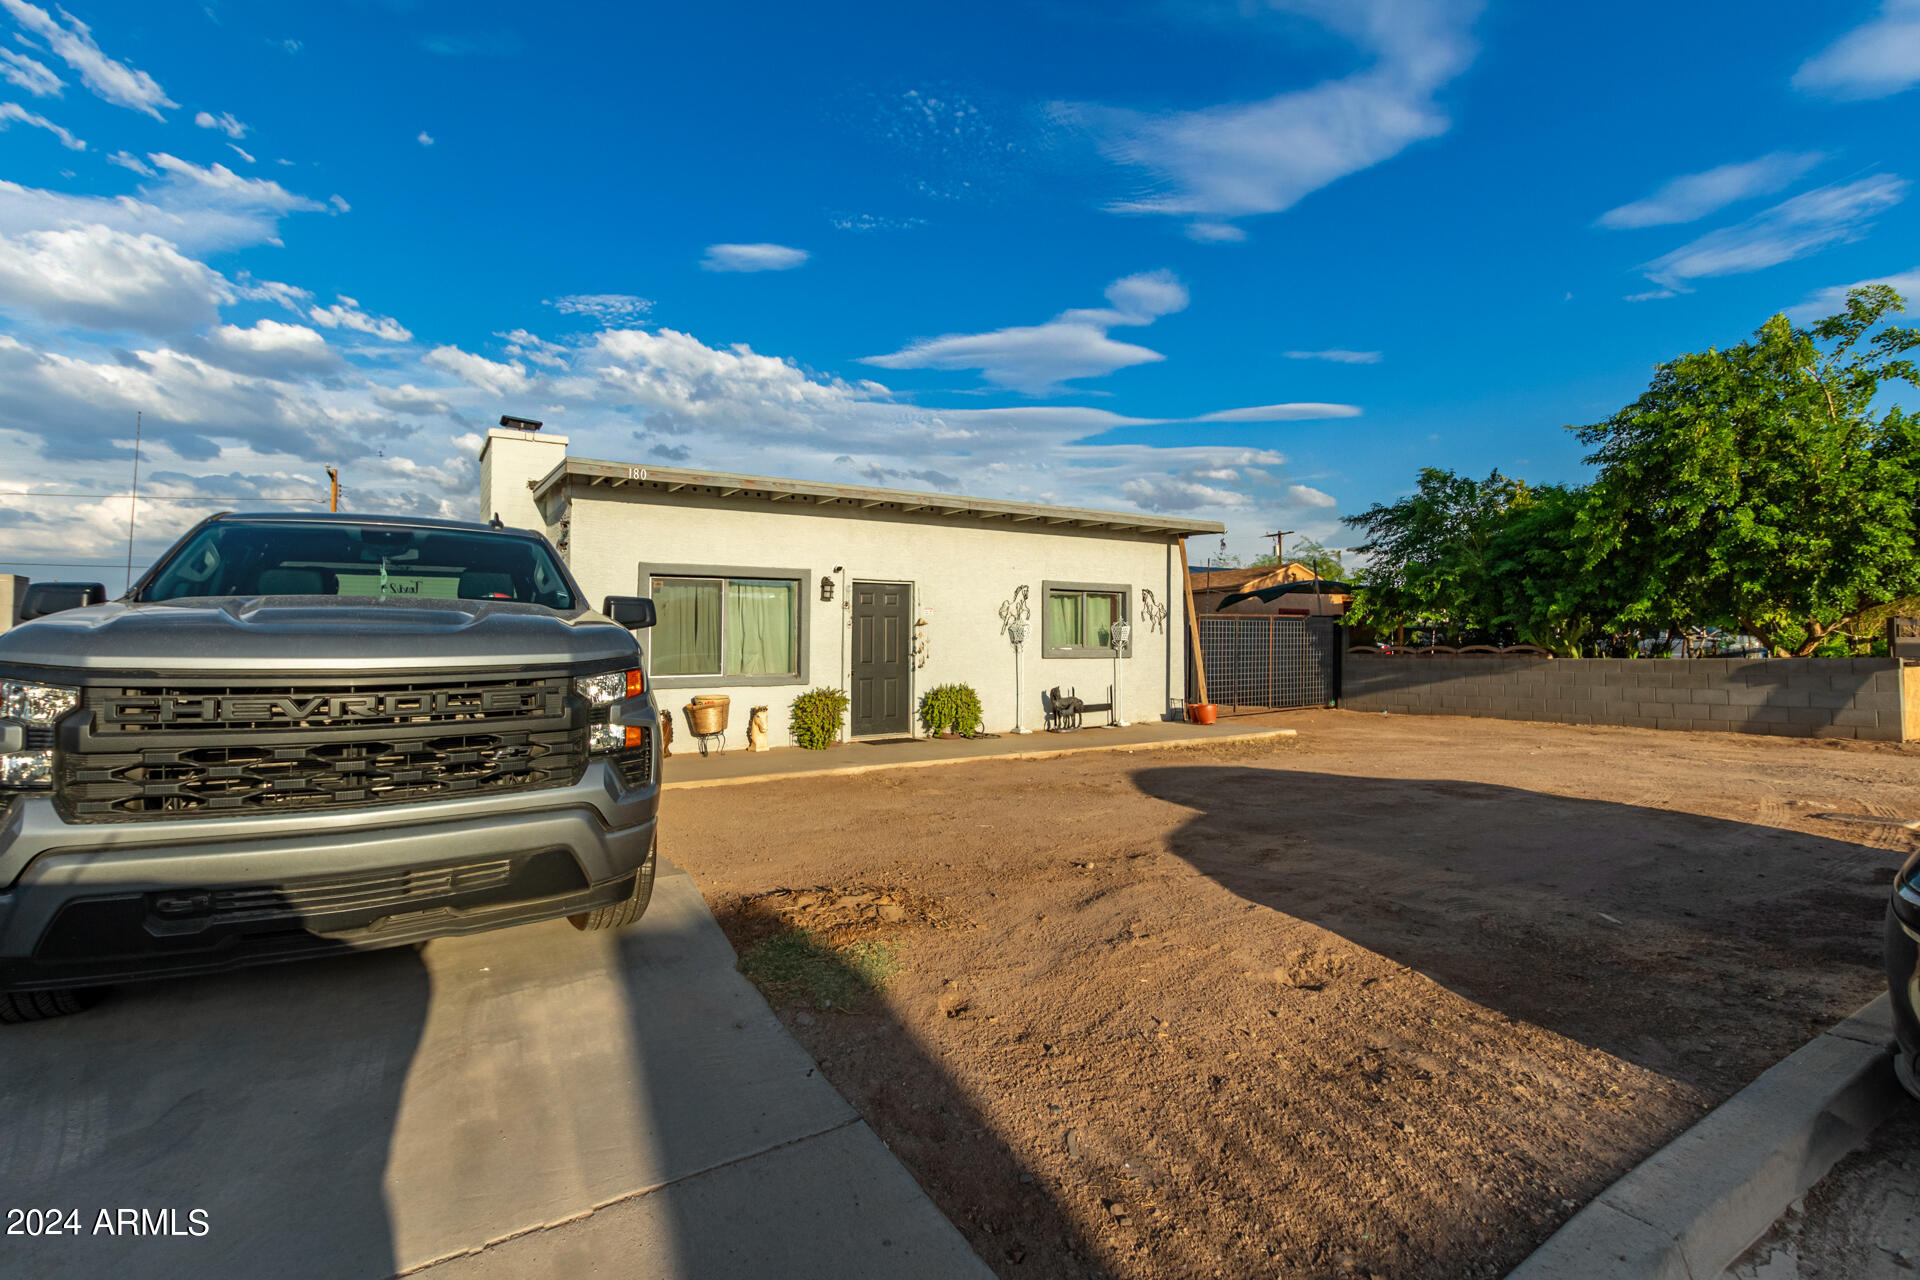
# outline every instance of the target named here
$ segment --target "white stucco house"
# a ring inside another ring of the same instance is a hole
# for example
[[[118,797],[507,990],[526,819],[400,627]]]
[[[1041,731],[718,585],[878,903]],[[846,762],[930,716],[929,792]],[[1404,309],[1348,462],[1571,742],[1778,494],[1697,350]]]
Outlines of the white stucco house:
[[[651,686],[675,718],[694,694],[726,694],[732,699],[727,748],[744,747],[750,708],[766,705],[773,746],[789,745],[788,710],[794,695],[821,685],[849,691],[851,737],[917,735],[919,696],[938,684],[963,682],[979,693],[989,733],[1043,727],[1043,692],[1057,686],[1100,704],[1114,687],[1117,717],[1140,722],[1174,717],[1184,700],[1186,656],[1182,538],[1223,532],[1214,522],[732,474],[569,457],[567,437],[542,431],[493,429],[481,448],[483,517],[544,531],[563,553],[592,602],[610,594],[652,596],[660,623],[643,637]],[[1026,587],[1030,632],[1019,654],[1020,703],[1016,717],[1016,657],[1001,612]],[[1112,645],[1115,622],[1128,623],[1125,645]],[[1086,716],[1089,725],[1107,722],[1105,712]]]

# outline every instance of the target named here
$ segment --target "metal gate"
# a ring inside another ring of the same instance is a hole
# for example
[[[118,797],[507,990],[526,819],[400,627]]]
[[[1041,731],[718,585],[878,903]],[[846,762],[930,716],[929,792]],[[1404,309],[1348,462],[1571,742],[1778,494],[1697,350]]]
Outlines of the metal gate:
[[[1338,695],[1340,650],[1338,626],[1329,619],[1289,616],[1213,615],[1196,618],[1209,700],[1224,714],[1247,714],[1265,710],[1329,706]],[[1196,700],[1199,692],[1189,663],[1189,700]]]

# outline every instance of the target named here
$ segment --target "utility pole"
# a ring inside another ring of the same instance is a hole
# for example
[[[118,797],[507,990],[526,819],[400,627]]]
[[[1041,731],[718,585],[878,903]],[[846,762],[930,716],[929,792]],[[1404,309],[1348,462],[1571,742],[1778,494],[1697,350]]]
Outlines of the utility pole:
[[[1290,535],[1297,531],[1285,530],[1270,532],[1267,536],[1274,538],[1276,562],[1276,569],[1284,568],[1283,544],[1282,540],[1284,536]]]
[[[137,502],[138,470],[139,466],[143,411],[136,411],[136,435],[130,496],[129,525],[129,532],[126,569],[128,591],[130,591],[132,579],[131,570],[133,561]]]
[[[329,510],[334,513],[339,511],[339,481],[337,468],[327,466],[325,470],[330,482],[330,503]]]

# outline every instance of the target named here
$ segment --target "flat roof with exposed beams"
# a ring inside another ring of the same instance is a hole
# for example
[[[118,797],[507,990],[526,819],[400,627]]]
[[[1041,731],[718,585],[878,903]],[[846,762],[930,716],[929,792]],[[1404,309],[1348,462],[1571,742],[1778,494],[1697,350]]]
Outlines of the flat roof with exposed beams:
[[[1224,526],[1218,522],[947,495],[585,459],[568,458],[541,479],[530,483],[537,500],[562,485],[576,483],[588,489],[689,493],[743,501],[791,502],[799,506],[842,507],[1032,524],[1177,536],[1224,533]]]

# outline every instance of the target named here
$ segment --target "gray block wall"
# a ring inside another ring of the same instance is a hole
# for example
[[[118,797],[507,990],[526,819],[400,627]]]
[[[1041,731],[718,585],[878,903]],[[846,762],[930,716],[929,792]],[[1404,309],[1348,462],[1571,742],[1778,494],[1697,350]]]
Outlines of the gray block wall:
[[[1566,659],[1479,657],[1379,657],[1348,655],[1344,660],[1340,705],[1352,710],[1410,714],[1453,715],[1651,728],[1897,741],[1902,739],[1901,670],[1893,659]]]

